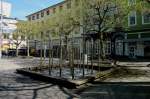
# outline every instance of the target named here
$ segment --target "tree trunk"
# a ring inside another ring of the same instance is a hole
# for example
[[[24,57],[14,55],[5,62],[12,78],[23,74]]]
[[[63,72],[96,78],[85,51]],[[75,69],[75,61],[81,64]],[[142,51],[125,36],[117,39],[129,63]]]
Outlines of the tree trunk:
[[[94,46],[94,42],[92,38],[91,41],[91,74],[93,74],[93,56],[94,52],[93,54]]]
[[[66,38],[65,50],[66,48],[65,52],[66,50],[65,55],[65,59],[67,60],[69,58],[68,51],[69,53],[68,42],[68,37],[66,36],[65,40]]]
[[[44,59],[46,59],[46,41],[44,41]]]
[[[83,61],[82,59],[83,62],[82,67],[82,72],[83,76],[82,74],[83,78],[85,75],[85,54],[86,44],[85,37],[83,37],[83,53],[82,57]]]
[[[18,45],[16,45],[16,56],[17,58],[19,53],[18,49]]]
[[[51,42],[49,37],[49,75],[51,75],[52,66],[51,65]]]
[[[53,59],[54,55],[53,57],[54,52],[53,45],[53,41],[51,39],[51,73],[53,68],[53,62],[54,64]]]
[[[101,51],[100,53],[101,49],[100,47],[101,47],[100,43],[100,39],[98,39],[98,63],[99,70],[100,72],[100,67],[101,55]]]
[[[34,56],[38,55],[37,54],[37,48],[36,50],[37,46],[36,48],[37,44],[36,39],[35,41],[35,46],[34,44],[35,51]]]
[[[43,32],[41,32],[41,43],[40,47],[41,45],[40,54],[40,66],[44,65],[43,64]]]
[[[27,54],[28,58],[30,55],[30,51],[29,40],[27,40]]]
[[[71,40],[71,44],[70,48],[71,46],[70,51],[70,63],[71,71],[72,79],[74,79],[74,61],[73,48],[73,41],[72,42]],[[73,39],[73,38],[72,36],[72,41]]]
[[[101,32],[100,39],[100,57],[103,62],[104,60],[105,55],[104,51],[104,47],[103,36]]]
[[[40,55],[40,66],[44,65],[43,64],[43,42],[41,40],[41,44]]]
[[[60,78],[62,75],[62,38],[60,34],[60,53],[59,66],[60,70],[59,73]]]
[[[98,45],[99,50],[98,53],[98,59],[99,57],[98,61],[99,60],[98,64],[99,68],[99,72],[100,70],[100,62],[103,61],[104,61],[105,54],[104,51],[105,49],[104,48],[103,35],[104,34],[100,33],[100,38],[98,43],[99,47]]]

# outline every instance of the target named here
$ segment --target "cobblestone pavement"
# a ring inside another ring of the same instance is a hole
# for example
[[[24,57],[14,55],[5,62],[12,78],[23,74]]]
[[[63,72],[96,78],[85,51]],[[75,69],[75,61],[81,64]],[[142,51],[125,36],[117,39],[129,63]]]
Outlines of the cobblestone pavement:
[[[15,71],[16,68],[19,68],[31,65],[33,65],[29,63],[32,63],[33,59],[31,62],[29,59],[4,59],[0,60],[0,99],[71,99],[76,97],[71,93],[70,93],[68,89],[60,87],[56,85],[51,84],[38,81],[30,79],[29,77],[23,76],[19,74],[16,74]]]

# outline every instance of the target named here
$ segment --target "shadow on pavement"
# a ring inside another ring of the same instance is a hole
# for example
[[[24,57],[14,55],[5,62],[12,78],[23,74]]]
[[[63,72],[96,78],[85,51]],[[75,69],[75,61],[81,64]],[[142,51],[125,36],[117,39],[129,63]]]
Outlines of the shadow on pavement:
[[[67,93],[63,88],[56,85],[46,83],[30,79],[31,78],[27,77],[14,73],[14,71],[3,71],[5,72],[0,72],[0,99],[37,99],[38,98],[43,99],[69,99],[73,98],[73,95],[71,93]]]
[[[117,83],[119,84],[96,84],[91,86],[87,88],[82,92],[80,94],[82,98],[83,99],[150,99],[150,83],[149,85],[145,84],[146,85],[142,84],[121,84]]]

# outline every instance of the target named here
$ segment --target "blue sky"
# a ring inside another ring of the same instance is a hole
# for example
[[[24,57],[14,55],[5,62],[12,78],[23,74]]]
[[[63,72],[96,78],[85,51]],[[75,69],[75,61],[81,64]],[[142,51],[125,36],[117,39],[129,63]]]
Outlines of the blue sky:
[[[24,17],[32,13],[33,12],[37,11],[41,9],[45,8],[49,6],[60,2],[64,0],[2,0],[8,2],[12,4],[12,8],[11,17],[20,19],[24,19],[22,20],[27,19]]]

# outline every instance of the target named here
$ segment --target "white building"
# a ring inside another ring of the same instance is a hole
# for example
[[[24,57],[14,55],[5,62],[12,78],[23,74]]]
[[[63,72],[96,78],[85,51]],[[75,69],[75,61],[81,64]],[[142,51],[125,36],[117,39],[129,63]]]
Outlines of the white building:
[[[10,48],[10,42],[12,45],[12,34],[17,28],[16,23],[19,21],[15,18],[3,17],[2,26],[2,32],[3,36],[1,37],[2,39],[2,44],[1,42],[2,46],[2,50],[6,50],[6,49]]]
[[[11,33],[17,28],[15,24],[17,23],[17,20],[14,18],[10,18],[11,12],[11,4],[7,2],[3,2],[5,1],[1,2],[0,0],[0,16],[1,22],[0,20],[1,24],[2,31],[0,32],[5,33]]]
[[[17,25],[18,21],[16,18],[12,18],[10,17],[11,13],[11,4],[7,2],[2,2],[2,3],[0,2],[1,3],[0,6],[0,34],[2,34],[0,42],[1,47],[0,50],[5,51],[7,51],[9,49],[13,49],[17,48],[15,46],[15,40],[13,40],[12,35],[17,28],[16,23]],[[25,41],[21,43],[19,47],[20,49],[23,45],[23,47],[26,46],[26,42]]]
[[[18,22],[16,18],[4,17],[3,18],[2,26],[3,28],[2,29],[3,33],[11,33],[17,29],[16,23]]]
[[[11,13],[11,4],[7,2],[3,2],[1,3],[0,1],[0,14],[3,14],[3,16],[8,17],[10,17]]]

